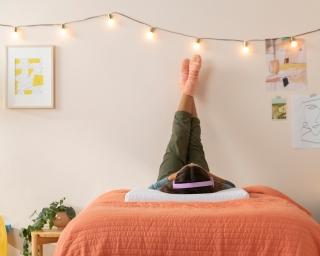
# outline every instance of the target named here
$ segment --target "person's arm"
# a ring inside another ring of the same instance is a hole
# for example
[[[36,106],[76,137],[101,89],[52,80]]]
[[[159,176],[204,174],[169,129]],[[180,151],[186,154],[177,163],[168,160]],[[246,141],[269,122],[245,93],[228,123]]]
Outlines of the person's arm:
[[[164,178],[153,184],[148,187],[148,189],[159,190],[165,185],[169,182],[175,180],[178,172],[176,172],[172,174],[167,177]]]
[[[169,181],[168,177],[166,177],[149,186],[148,189],[156,190],[160,190],[161,186],[162,187],[169,182]]]

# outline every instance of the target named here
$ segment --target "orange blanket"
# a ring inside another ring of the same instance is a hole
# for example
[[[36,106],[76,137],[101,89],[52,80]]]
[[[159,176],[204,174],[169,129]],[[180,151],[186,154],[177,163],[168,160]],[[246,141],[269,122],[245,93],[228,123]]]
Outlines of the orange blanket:
[[[211,203],[176,203],[172,202],[146,203],[124,203],[124,197],[127,190],[115,190],[104,194],[98,198],[69,223],[61,235],[54,256],[96,256],[119,255],[172,255],[176,256],[233,255],[295,255],[320,256],[320,226],[309,214],[305,209],[286,196],[275,190],[267,187],[256,186],[244,188],[250,193],[250,199]]]

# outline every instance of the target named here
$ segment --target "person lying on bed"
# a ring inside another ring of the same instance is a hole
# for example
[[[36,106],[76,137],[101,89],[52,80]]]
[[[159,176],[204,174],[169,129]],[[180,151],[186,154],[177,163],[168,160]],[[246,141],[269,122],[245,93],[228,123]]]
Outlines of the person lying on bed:
[[[218,177],[210,173],[201,142],[201,134],[200,121],[197,114],[194,98],[193,96],[197,86],[198,77],[201,66],[201,57],[198,55],[194,55],[191,60],[185,59],[182,63],[180,84],[182,93],[178,109],[175,114],[173,123],[172,134],[160,167],[157,182],[151,185],[148,189],[154,189],[169,193],[189,194],[204,193],[211,193],[235,187],[233,183],[227,180]]]

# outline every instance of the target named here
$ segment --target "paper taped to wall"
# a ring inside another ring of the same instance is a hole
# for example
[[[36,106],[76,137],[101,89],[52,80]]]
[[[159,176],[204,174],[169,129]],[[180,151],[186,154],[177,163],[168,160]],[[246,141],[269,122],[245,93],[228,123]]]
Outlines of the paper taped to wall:
[[[295,47],[292,47],[290,38],[282,38],[278,39],[266,39],[266,55],[267,67],[266,88],[268,91],[272,91],[296,89],[302,89],[306,88],[307,81],[306,68],[307,70],[306,57],[306,48],[305,41],[300,38],[295,41],[296,43]]]
[[[298,148],[320,148],[320,96],[313,95],[311,96],[293,96],[293,132],[293,147]]]
[[[281,97],[282,96],[278,96],[272,99],[272,119],[275,120],[285,120],[286,118],[287,107],[287,103],[286,99]]]

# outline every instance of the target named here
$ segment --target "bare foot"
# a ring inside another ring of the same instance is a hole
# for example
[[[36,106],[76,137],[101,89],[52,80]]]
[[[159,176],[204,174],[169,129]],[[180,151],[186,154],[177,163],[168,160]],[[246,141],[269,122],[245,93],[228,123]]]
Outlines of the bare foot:
[[[185,82],[182,90],[184,94],[188,95],[193,96],[195,91],[201,66],[201,59],[200,55],[194,55],[189,63],[188,76]]]
[[[184,59],[181,65],[181,72],[180,85],[182,92],[184,89],[184,87],[189,75],[189,65],[190,61],[187,57],[186,59]]]

